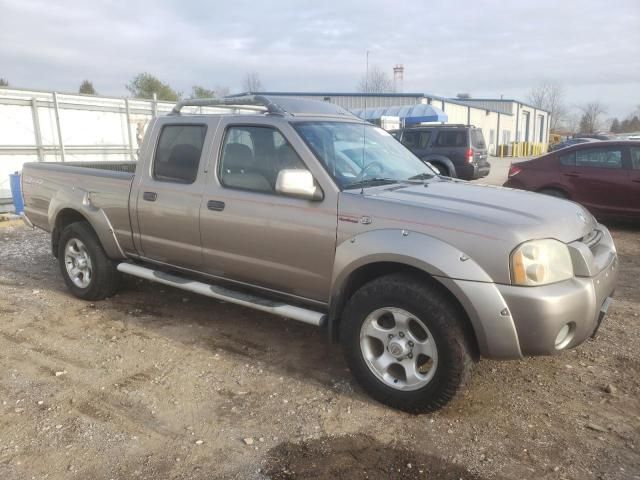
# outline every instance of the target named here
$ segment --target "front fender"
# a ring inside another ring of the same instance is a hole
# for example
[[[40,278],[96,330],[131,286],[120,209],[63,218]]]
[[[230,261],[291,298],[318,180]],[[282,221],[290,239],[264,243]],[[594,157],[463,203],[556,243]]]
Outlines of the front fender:
[[[110,221],[103,209],[97,207],[92,204],[90,192],[77,187],[69,189],[61,189],[57,191],[50,201],[48,211],[48,223],[53,236],[55,233],[56,221],[60,213],[65,209],[69,209],[79,213],[86,219],[96,233],[107,256],[112,259],[124,259],[125,255],[122,250],[115,236],[115,233]]]
[[[397,229],[383,229],[369,231],[355,236],[343,242],[337,247],[334,265],[332,284],[332,292],[341,288],[344,281],[358,268],[371,263],[382,262],[393,262],[403,264],[417,268],[435,276],[481,282],[493,282],[488,274],[471,258],[462,251],[434,237],[413,231]]]
[[[343,242],[337,247],[332,282],[332,292],[337,296],[344,292],[346,284],[351,274],[365,265],[382,262],[398,263],[419,269],[430,275],[454,295],[467,314],[475,333],[481,355],[493,358],[521,358],[521,353],[515,325],[505,302],[491,277],[466,253],[434,237],[413,231],[395,229],[372,230],[355,236]],[[334,296],[331,308],[332,316],[340,314],[335,309],[335,305],[339,305],[342,301]]]

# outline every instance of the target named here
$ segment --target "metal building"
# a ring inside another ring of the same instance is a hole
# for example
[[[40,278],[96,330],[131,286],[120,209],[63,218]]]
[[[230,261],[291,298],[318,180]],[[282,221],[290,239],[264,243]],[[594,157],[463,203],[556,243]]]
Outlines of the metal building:
[[[549,136],[549,112],[514,99],[468,99],[448,98],[426,93],[354,93],[332,92],[245,92],[230,97],[252,94],[258,94],[278,96],[291,96],[332,102],[350,110],[390,107],[397,107],[421,104],[427,104],[438,108],[445,113],[449,124],[471,124],[482,129],[484,137],[491,155],[515,155],[519,156],[537,154],[546,152]]]

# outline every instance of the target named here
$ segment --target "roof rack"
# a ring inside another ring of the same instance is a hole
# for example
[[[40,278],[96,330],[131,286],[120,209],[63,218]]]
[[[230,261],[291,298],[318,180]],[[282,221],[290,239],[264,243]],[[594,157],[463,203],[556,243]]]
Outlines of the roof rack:
[[[287,112],[267,97],[260,95],[248,95],[248,96],[220,99],[209,98],[199,99],[189,99],[183,100],[177,103],[172,110],[169,115],[180,115],[182,108],[187,106],[204,107],[209,106],[218,108],[239,109],[249,110],[279,115],[285,115]]]
[[[407,129],[414,128],[436,127],[439,128],[460,128],[464,127],[477,128],[475,125],[471,124],[441,124],[431,123],[433,124],[423,125],[418,124],[407,127]]]

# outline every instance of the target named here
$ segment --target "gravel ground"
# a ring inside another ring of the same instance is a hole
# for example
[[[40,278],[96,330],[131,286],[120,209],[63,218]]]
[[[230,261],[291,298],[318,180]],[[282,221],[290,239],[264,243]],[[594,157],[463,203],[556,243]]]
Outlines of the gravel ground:
[[[13,222],[0,222],[0,479],[164,479],[248,479],[419,478],[442,479],[640,479],[640,288],[640,228],[613,227],[622,263],[617,299],[597,339],[555,357],[506,362],[480,361],[468,388],[445,409],[430,415],[415,416],[391,410],[370,400],[351,379],[338,347],[328,343],[323,333],[309,326],[130,278],[116,297],[92,305],[68,294],[49,249],[48,235]]]

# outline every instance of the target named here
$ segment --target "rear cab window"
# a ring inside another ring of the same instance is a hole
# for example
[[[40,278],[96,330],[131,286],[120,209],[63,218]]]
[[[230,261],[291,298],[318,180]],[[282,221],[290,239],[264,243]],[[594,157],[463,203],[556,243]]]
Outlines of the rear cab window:
[[[196,179],[206,133],[206,125],[180,124],[182,125],[163,125],[158,141],[153,162],[153,179],[160,181],[189,184],[194,183]]]

